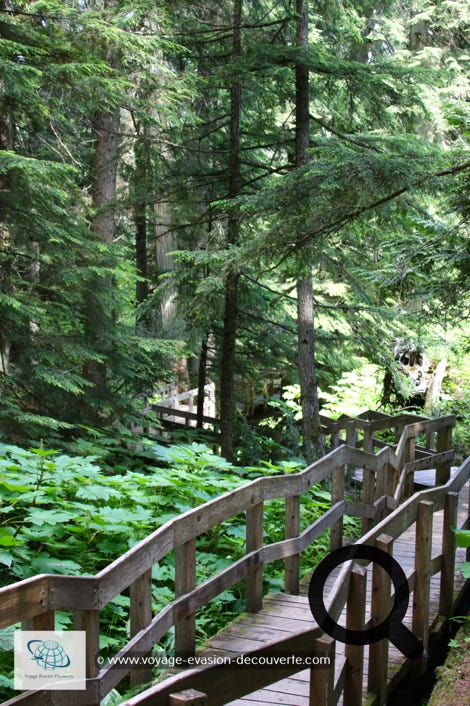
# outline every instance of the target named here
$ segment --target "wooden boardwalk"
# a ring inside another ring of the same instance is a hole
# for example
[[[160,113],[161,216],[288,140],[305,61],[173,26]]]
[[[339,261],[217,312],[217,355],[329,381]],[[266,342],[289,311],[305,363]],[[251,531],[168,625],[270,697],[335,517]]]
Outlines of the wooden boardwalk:
[[[334,704],[360,706],[364,690],[368,692],[368,705],[386,703],[387,676],[396,679],[403,671],[401,654],[392,648],[387,655],[382,642],[365,649],[339,643],[333,667],[296,672],[300,665],[271,663],[274,654],[316,656],[327,654],[333,659],[334,642],[312,620],[305,589],[299,588],[299,557],[310,546],[323,536],[333,550],[344,545],[343,523],[347,516],[361,518],[362,535],[356,543],[390,550],[407,573],[409,584],[415,588],[408,618],[414,632],[426,645],[429,625],[452,614],[455,594],[460,590],[461,581],[455,582],[455,536],[451,528],[468,521],[466,502],[470,477],[470,458],[448,479],[452,457],[451,431],[456,419],[452,416],[435,419],[406,415],[392,416],[370,411],[358,417],[324,421],[333,449],[325,456],[299,472],[260,477],[169,520],[94,576],[39,575],[0,589],[0,628],[22,623],[22,630],[54,630],[57,610],[72,612],[75,629],[85,630],[87,675],[85,689],[73,693],[73,706],[96,706],[130,674],[131,685],[149,684],[147,689],[125,701],[127,706],[172,706],[182,703],[201,706],[276,704],[323,706]],[[227,657],[254,652],[241,669],[237,661],[209,662],[166,676],[152,684],[151,665],[136,665],[135,655],[148,655],[174,630],[175,655],[193,656],[196,648],[196,623],[199,609],[241,581],[245,583],[246,613],[211,640],[207,648]],[[342,566],[338,578],[330,577],[324,600],[332,617],[340,619],[345,605],[349,627],[359,628],[368,622],[367,605],[375,625],[387,617],[390,592],[382,570],[375,562],[368,592],[365,568]],[[197,582],[199,561],[198,538],[244,514],[245,521],[244,554],[204,582]],[[98,662],[101,611],[121,593],[129,597],[130,637],[109,663]],[[152,568],[171,554],[175,565],[174,598],[154,615]],[[331,487],[331,506],[305,528],[301,521],[302,497],[324,481]],[[71,706],[69,691],[37,691],[15,695],[4,706]],[[283,561],[285,593],[263,597],[263,567],[275,561]],[[271,500],[283,504],[283,537],[265,545],[265,524]],[[413,495],[413,473],[435,467],[435,486]],[[362,469],[362,480],[352,501],[346,494],[345,476],[355,469]],[[461,497],[461,520],[457,517],[459,493]],[[264,660],[265,668],[256,667],[256,658]],[[363,684],[362,674],[368,674],[368,684]]]
[[[293,634],[316,626],[310,610],[307,595],[309,581],[303,581],[300,595],[270,594],[264,598],[262,610],[255,614],[244,614],[210,640],[203,654],[217,654],[231,657],[258,649],[268,643],[285,638]],[[245,697],[230,702],[227,706],[278,706],[282,704],[293,706],[309,706],[310,670],[306,669],[288,678],[283,679]],[[392,553],[407,574],[413,570],[415,557],[415,524],[395,540]],[[389,642],[388,655],[388,675],[389,689],[393,689],[405,674],[406,662],[401,652]],[[440,572],[430,578],[430,634],[438,629],[440,578]],[[443,511],[434,513],[432,557],[438,555],[441,550],[441,541],[443,522]],[[468,516],[468,502],[469,492],[468,484],[459,492],[459,526]],[[336,642],[336,674],[340,672],[344,662],[344,643]],[[371,584],[372,571],[368,571],[366,606],[366,621],[370,616]],[[408,610],[403,623],[411,629],[413,596],[411,592]],[[455,586],[455,599],[462,590],[465,582],[459,571]],[[325,587],[325,596],[332,587],[339,568],[330,577]],[[456,565],[465,560],[465,550],[457,548]],[[365,646],[365,674],[367,674],[368,648]],[[338,624],[344,624],[346,614],[344,609]],[[364,699],[367,694],[367,683],[363,683]]]

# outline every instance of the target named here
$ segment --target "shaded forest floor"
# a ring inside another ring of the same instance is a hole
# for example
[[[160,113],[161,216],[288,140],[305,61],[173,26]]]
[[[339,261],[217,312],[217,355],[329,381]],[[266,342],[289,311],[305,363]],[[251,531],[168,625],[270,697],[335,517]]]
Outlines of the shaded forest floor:
[[[470,688],[470,642],[465,640],[470,640],[470,621],[468,618],[466,623],[458,632],[455,637],[455,641],[459,644],[451,647],[444,665],[436,669],[437,681],[427,706],[443,706],[443,704],[452,704],[452,706],[468,706],[469,702]]]

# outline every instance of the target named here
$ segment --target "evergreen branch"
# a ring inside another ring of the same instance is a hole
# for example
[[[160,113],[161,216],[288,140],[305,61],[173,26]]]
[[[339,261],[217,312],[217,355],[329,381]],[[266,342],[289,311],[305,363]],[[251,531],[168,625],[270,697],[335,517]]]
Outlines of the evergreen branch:
[[[470,168],[470,159],[462,164],[451,166],[421,177],[414,182],[398,189],[388,194],[377,200],[353,210],[330,223],[306,234],[303,238],[294,242],[292,251],[296,251],[312,239],[322,234],[336,232],[347,223],[366,213],[394,200],[405,193],[421,186],[433,178],[437,178],[458,173]],[[289,251],[282,261],[292,253]]]
[[[310,119],[317,123],[326,130],[340,139],[355,145],[361,147],[372,150],[378,153],[383,154],[384,151],[379,148],[374,146],[352,138],[344,134],[337,131],[319,118],[316,117],[311,114],[309,114]]]

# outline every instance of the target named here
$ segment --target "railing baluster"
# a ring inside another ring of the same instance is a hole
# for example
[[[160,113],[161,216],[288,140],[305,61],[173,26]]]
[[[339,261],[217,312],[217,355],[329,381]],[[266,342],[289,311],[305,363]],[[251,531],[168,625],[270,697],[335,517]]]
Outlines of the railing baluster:
[[[363,495],[362,500],[365,505],[372,505],[374,501],[375,472],[369,469],[363,468]],[[373,453],[373,433],[370,426],[364,428],[363,450],[370,453]],[[374,522],[372,518],[363,517],[361,521],[361,528],[362,534],[366,533],[371,527]]]
[[[368,691],[377,695],[379,705],[384,704],[386,699],[388,666],[388,639],[384,638],[378,642],[371,644],[369,650]],[[388,617],[391,607],[391,577],[379,564],[374,563],[372,575],[371,616],[372,626],[380,624]],[[376,541],[377,548],[389,554],[393,554],[393,538],[385,534],[380,534]]]
[[[406,442],[404,453],[403,462],[400,471],[407,463],[415,460],[415,448],[416,440],[414,436],[411,436]],[[410,497],[413,493],[414,489],[414,473],[409,473],[406,477],[404,487],[404,498]]]
[[[74,612],[73,621],[73,626],[74,630],[86,631],[86,671],[87,679],[95,678],[99,672],[99,668],[97,659],[99,655],[99,643],[100,627],[99,610],[87,610],[83,611],[78,611]],[[92,699],[86,706],[100,706],[101,696],[99,686],[96,682],[94,689],[94,693]]]
[[[195,588],[196,582],[196,539],[191,539],[180,546],[175,547],[175,589],[176,597],[179,597]],[[194,655],[195,649],[195,612],[175,622],[175,651],[177,655],[185,657]]]
[[[152,611],[151,607],[152,597],[152,573],[149,569],[130,586],[130,636],[133,637],[141,630],[148,626],[152,618]],[[135,686],[151,680],[152,674],[151,666],[132,670],[130,677],[131,686]]]
[[[335,641],[330,636],[323,636],[315,641],[314,653],[319,656],[328,657],[330,661],[330,666],[311,667],[310,672],[309,706],[331,706],[334,688],[335,666]]]
[[[345,481],[345,472],[346,466],[341,466],[334,469],[332,473],[331,505],[334,505],[335,503],[344,499]],[[341,547],[343,542],[343,516],[332,525],[330,532],[330,552]]]
[[[421,639],[426,650],[428,643],[429,620],[430,580],[430,566],[432,547],[433,503],[429,501],[420,501],[418,504],[416,524],[415,555],[415,564],[416,576],[414,592],[413,608],[412,629],[416,636]],[[425,666],[422,658],[413,667],[417,675]]]
[[[53,631],[55,628],[55,615],[54,611],[49,611],[44,613],[43,613],[26,620],[22,621],[21,625],[21,629],[27,631],[33,630],[42,631]]]
[[[344,706],[362,706],[364,645],[345,644],[345,656],[347,661],[344,690]],[[351,572],[347,604],[346,628],[353,630],[363,630],[365,623],[366,585],[367,576],[366,569],[361,566],[354,566]]]
[[[246,510],[246,549],[247,553],[263,547],[263,518],[264,504],[261,502]],[[263,588],[263,573],[262,566],[258,566],[246,579],[246,608],[247,612],[257,612],[262,608]]]
[[[285,501],[285,538],[288,539],[298,537],[300,530],[300,496],[296,495],[291,497],[287,497]],[[300,556],[297,554],[285,559],[285,592],[289,594],[298,595],[299,591],[299,576]]]
[[[453,596],[455,569],[456,540],[454,530],[457,524],[458,504],[458,493],[450,492],[446,494],[445,501],[443,521],[442,550],[442,560],[439,609],[440,614],[451,617],[453,612]]]
[[[450,425],[440,429],[437,433],[437,453],[444,452],[450,450],[452,445],[452,428]],[[436,485],[443,485],[449,480],[450,474],[451,460],[438,462],[436,465]]]

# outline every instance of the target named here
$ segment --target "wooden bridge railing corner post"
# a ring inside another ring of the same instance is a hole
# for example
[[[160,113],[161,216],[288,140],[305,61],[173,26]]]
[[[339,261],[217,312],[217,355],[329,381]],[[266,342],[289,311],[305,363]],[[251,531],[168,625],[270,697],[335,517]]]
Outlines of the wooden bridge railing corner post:
[[[285,504],[285,539],[291,539],[299,536],[300,530],[300,495],[286,497]],[[300,587],[300,555],[298,554],[286,558],[284,562],[285,576],[285,593],[298,596]]]
[[[264,506],[264,502],[259,502],[246,510],[246,552],[249,553],[263,546]],[[246,611],[254,613],[262,609],[263,591],[263,571],[262,566],[256,566],[246,578],[246,594],[245,603]]]

